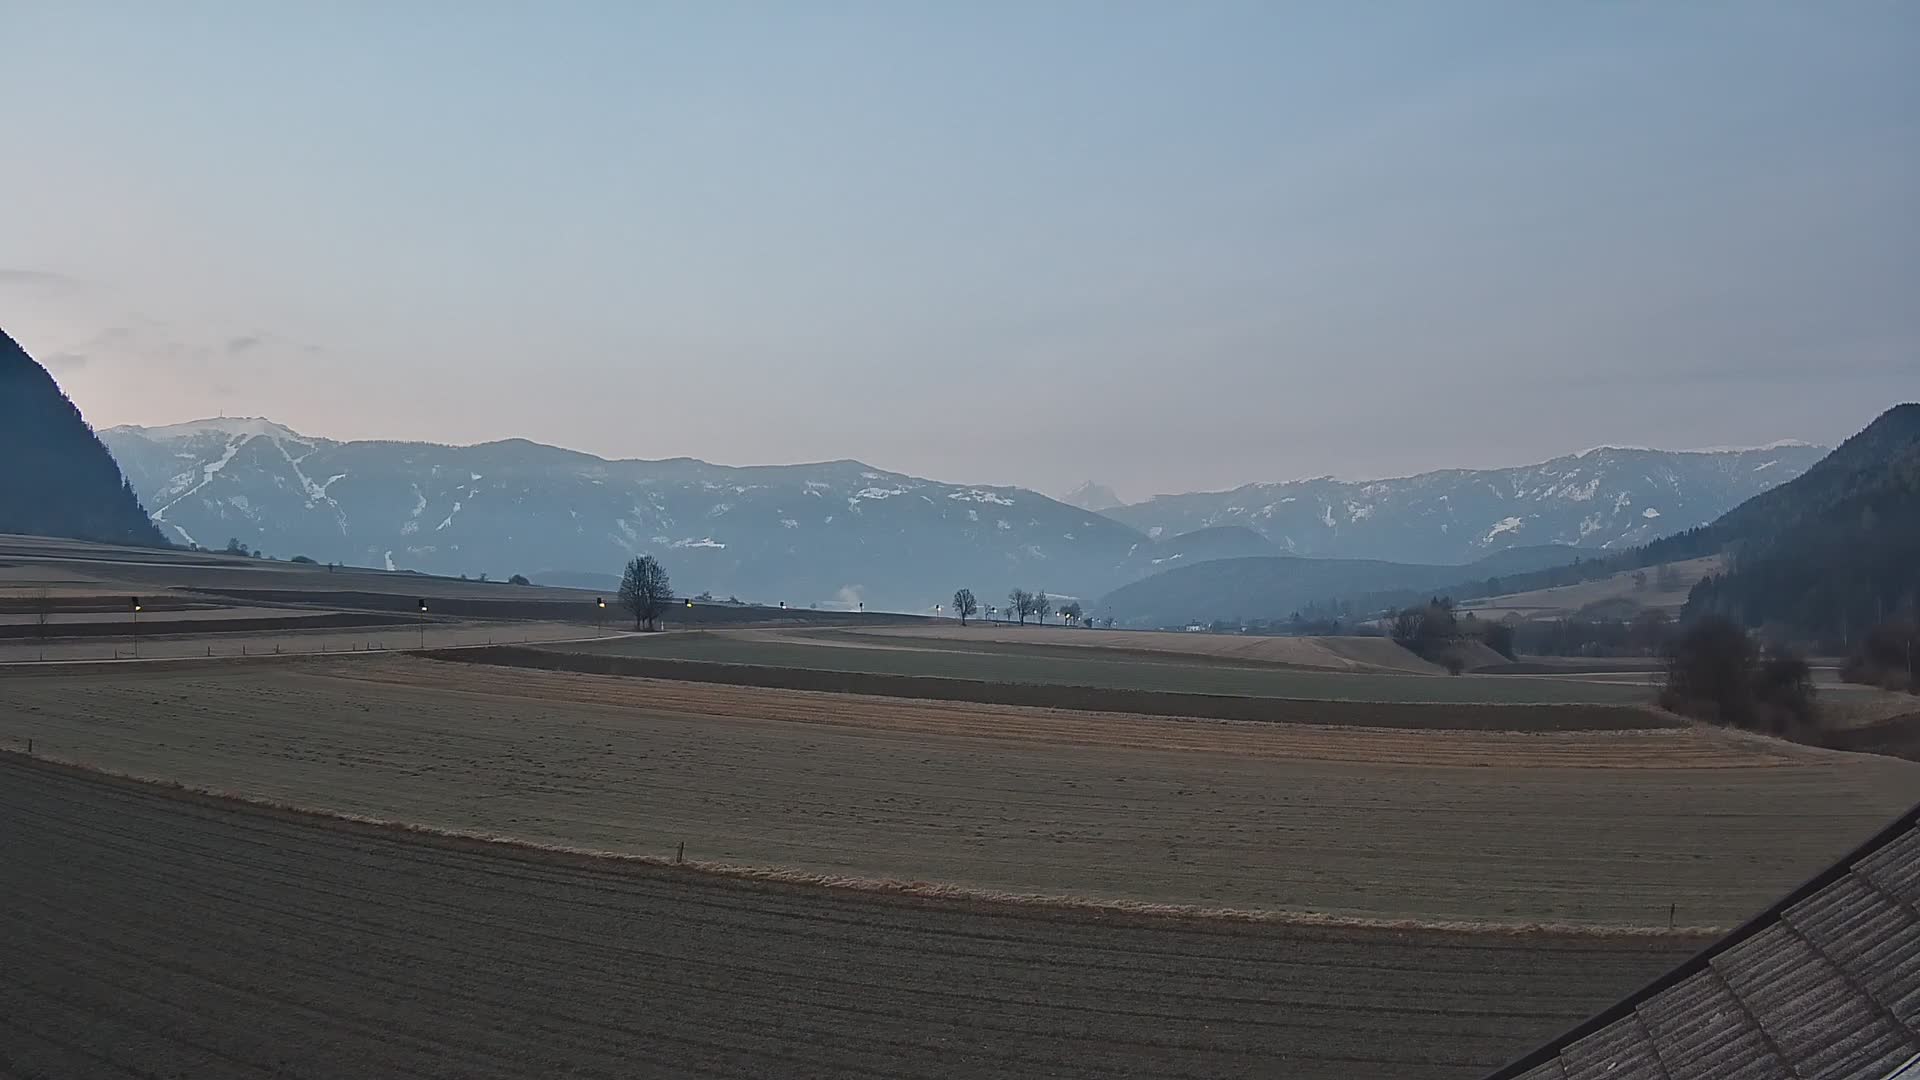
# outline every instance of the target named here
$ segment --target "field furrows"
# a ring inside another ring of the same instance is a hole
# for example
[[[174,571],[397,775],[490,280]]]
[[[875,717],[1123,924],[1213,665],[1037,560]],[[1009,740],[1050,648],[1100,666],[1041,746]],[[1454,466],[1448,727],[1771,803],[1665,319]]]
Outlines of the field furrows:
[[[1697,941],[1357,931],[1106,917],[1013,907],[932,903],[716,879],[703,875],[558,857],[230,806],[0,755],[0,845],[9,855],[0,886],[0,1075],[395,1076],[1241,1076],[1470,1076],[1514,1055],[1670,965]]]
[[[1109,690],[1223,695],[1256,698],[1392,702],[1550,704],[1583,703],[1627,705],[1649,703],[1653,694],[1644,687],[1572,680],[1503,676],[1448,676],[1374,670],[1343,671],[1236,661],[1230,656],[1085,648],[1047,644],[1047,632],[1036,630],[1029,645],[930,637],[887,637],[852,632],[832,634],[764,631],[669,634],[577,641],[553,648],[562,652],[751,665],[802,671],[833,671],[1059,687],[1089,687]]]
[[[1680,925],[1732,925],[1912,802],[1920,765],[1683,731],[1564,735],[1414,734],[1207,723],[802,694],[513,671],[395,659],[164,673],[158,669],[0,680],[0,740],[36,739],[37,753],[285,803],[586,849],[663,856],[685,842],[688,859],[856,879],[948,882],[987,892],[1419,920],[1667,925],[1670,904]]]

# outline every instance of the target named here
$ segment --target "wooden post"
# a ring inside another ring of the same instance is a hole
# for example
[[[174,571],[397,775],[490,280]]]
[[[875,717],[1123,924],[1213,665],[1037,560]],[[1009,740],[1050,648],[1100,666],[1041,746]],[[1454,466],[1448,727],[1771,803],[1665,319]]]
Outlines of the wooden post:
[[[1673,928],[1676,920],[1677,903],[1672,903],[1670,906],[1669,928]]]
[[[32,756],[34,751],[34,740],[30,736],[27,741],[27,752],[29,756]]]
[[[684,859],[684,851],[685,847],[684,842],[679,842],[675,860],[675,864],[681,864]]]

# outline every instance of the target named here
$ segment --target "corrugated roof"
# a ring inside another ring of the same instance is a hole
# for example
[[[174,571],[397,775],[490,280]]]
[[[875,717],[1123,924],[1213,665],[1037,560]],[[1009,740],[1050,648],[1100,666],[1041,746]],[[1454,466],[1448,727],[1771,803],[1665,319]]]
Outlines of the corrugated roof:
[[[1493,1074],[1488,1080],[1692,1080],[1920,1080],[1920,890],[1920,807],[1915,807],[1853,852],[1684,965],[1552,1043]]]

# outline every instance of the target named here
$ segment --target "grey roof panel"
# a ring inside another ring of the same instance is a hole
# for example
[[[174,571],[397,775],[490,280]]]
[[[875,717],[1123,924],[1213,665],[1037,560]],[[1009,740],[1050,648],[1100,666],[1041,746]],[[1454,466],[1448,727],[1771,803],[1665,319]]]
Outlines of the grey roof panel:
[[[1910,832],[1904,836],[1869,854],[1856,865],[1855,869],[1908,905],[1920,904],[1920,832]]]
[[[1687,979],[1641,1004],[1638,1012],[1658,1046],[1660,1059],[1675,1076],[1740,1080],[1794,1080],[1784,1061],[1774,1052],[1758,1025],[1722,979],[1710,970]]]
[[[1624,1022],[1609,1026],[1568,1047],[1560,1059],[1567,1080],[1664,1080],[1666,1073],[1642,1024]]]
[[[1758,1023],[1770,1041],[1800,1077],[1856,1077],[1868,1071],[1866,1063],[1903,1060],[1909,1043],[1890,1017],[1838,967],[1786,923],[1778,923],[1754,936],[1742,947],[1717,957],[1711,964]]]

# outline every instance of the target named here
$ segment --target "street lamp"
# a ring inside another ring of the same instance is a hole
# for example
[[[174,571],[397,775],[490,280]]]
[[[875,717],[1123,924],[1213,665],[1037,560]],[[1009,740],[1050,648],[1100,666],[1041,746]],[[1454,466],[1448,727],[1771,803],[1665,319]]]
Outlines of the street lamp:
[[[426,618],[429,608],[427,598],[418,598],[417,603],[419,615],[419,647],[424,650],[424,634],[426,622]]]
[[[596,597],[596,637],[603,636],[604,613],[607,605],[604,597]]]
[[[138,617],[143,608],[139,596],[129,597],[130,610],[132,617],[132,630],[133,656],[138,659]]]

